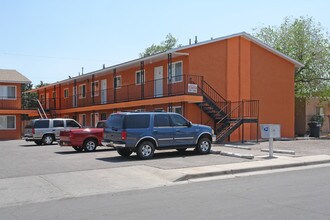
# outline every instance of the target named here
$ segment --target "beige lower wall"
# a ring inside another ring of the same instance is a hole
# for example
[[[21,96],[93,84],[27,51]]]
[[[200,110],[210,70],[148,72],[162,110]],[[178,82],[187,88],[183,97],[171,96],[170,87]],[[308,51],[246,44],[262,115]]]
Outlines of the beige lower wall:
[[[306,103],[306,123],[305,127],[307,131],[309,129],[308,124],[313,115],[317,114],[317,108],[322,107],[323,107],[324,115],[323,113],[324,121],[323,125],[321,128],[321,132],[324,133],[330,133],[330,102],[320,102],[318,98],[310,98]]]

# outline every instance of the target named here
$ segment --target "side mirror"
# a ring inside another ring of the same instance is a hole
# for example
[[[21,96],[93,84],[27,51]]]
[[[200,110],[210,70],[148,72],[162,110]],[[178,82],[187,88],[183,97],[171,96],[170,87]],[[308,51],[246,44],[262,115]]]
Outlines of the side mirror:
[[[192,122],[190,121],[188,121],[187,126],[190,127],[192,126]]]

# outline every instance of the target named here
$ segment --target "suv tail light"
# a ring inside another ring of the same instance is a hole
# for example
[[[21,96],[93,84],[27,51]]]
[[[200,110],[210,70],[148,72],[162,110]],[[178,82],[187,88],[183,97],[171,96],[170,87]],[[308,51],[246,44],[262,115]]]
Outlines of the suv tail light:
[[[32,128],[32,134],[35,134],[35,130],[36,129]]]
[[[121,134],[121,138],[122,140],[126,140],[127,138],[127,132],[126,131],[122,131]]]

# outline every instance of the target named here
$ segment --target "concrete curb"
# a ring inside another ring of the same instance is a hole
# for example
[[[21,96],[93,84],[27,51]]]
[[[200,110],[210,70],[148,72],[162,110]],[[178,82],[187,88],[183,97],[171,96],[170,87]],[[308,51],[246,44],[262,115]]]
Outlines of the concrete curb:
[[[273,148],[273,153],[277,153],[288,154],[295,155],[295,151],[289,150],[274,149]],[[261,149],[262,152],[269,152],[269,149]]]
[[[183,174],[180,178],[178,178],[173,182],[187,181],[191,179],[195,179],[209,177],[219,176],[231,174],[235,174],[258,171],[279,169],[295,167],[315,165],[321,164],[330,163],[330,156],[326,155],[317,155],[319,156],[301,157],[303,158],[285,159],[278,158],[276,159],[272,159],[265,161],[248,162],[239,164],[235,164],[219,165],[215,168],[208,172],[202,169],[200,171],[198,170],[193,173],[187,173]],[[233,168],[229,167],[233,165]]]
[[[225,144],[224,147],[234,148],[247,150],[251,150],[251,147],[242,146],[238,145]]]
[[[226,152],[220,151],[220,155],[227,156],[242,158],[247,159],[253,159],[254,157],[254,155],[250,154],[242,154],[230,152]]]

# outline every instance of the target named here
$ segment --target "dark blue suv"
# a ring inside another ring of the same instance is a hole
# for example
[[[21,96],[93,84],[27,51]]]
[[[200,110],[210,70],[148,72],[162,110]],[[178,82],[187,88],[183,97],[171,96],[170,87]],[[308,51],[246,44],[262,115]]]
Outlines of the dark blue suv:
[[[148,159],[153,157],[155,149],[159,150],[164,149],[176,149],[179,151],[184,151],[188,148],[195,148],[196,151],[201,154],[206,154],[210,152],[212,140],[216,137],[213,134],[211,127],[202,125],[193,124],[189,121],[177,113],[161,112],[123,112],[119,113],[115,113],[110,115],[106,122],[102,144],[106,146],[114,147],[121,156],[129,156],[135,151],[140,159]]]

